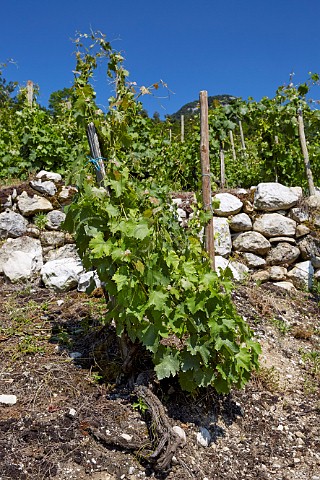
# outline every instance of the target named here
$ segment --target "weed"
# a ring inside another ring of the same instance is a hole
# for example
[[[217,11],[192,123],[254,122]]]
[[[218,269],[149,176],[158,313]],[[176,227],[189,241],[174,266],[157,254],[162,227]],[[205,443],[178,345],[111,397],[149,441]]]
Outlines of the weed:
[[[306,351],[302,349],[300,349],[299,353],[300,353],[302,360],[304,363],[305,367],[310,374],[317,379],[320,380],[320,351],[316,350],[312,351]]]
[[[98,373],[96,372],[91,372],[90,377],[92,382],[95,383],[101,383],[101,381],[102,381],[104,377]]]
[[[36,353],[44,353],[44,349],[43,347],[38,345],[35,340],[33,336],[29,335],[25,335],[22,340],[19,342],[18,347],[19,352],[23,355],[32,355]]]
[[[32,289],[31,285],[28,285],[17,292],[17,296],[24,297],[24,296],[28,296],[32,293]]]
[[[278,318],[273,317],[275,318],[271,318],[271,322],[278,330],[282,335],[284,335],[288,333],[290,331],[291,327],[286,321]]]
[[[52,334],[51,340],[52,342],[56,342],[63,345],[67,347],[71,347],[73,343],[71,336],[68,332],[61,327],[57,326],[52,329],[53,336]]]
[[[314,333],[314,329],[310,327],[298,326],[297,326],[293,328],[292,331],[293,336],[297,339],[305,340],[309,340],[312,336]]]
[[[280,390],[280,383],[279,385],[280,377],[279,372],[273,366],[269,368],[261,366],[258,371],[254,372],[252,377],[253,381],[257,383],[260,387],[264,388],[269,391],[275,392]]]
[[[39,213],[34,216],[34,223],[39,230],[44,230],[46,226],[47,222],[47,215],[42,213]]]
[[[132,406],[133,406],[133,409],[138,410],[143,414],[148,410],[148,405],[144,402],[142,398],[138,398],[136,403],[135,401]]]
[[[313,380],[309,378],[305,378],[304,381],[303,386],[303,390],[306,395],[312,395],[318,392],[318,387]]]

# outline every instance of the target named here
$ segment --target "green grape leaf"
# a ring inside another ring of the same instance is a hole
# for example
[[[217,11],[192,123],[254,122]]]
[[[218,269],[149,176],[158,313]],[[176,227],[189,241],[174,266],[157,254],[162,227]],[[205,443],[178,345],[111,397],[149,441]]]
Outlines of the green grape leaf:
[[[180,363],[179,359],[173,356],[173,355],[168,354],[163,356],[162,360],[159,364],[155,366],[155,371],[159,380],[161,380],[164,378],[170,377],[170,375],[175,376],[178,371],[179,371]]]

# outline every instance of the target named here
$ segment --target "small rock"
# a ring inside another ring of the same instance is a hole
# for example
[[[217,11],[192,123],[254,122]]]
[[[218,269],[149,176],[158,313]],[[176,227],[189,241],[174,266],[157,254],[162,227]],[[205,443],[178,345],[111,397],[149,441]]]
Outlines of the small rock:
[[[244,203],[240,201],[239,198],[231,194],[227,193],[217,193],[213,198],[213,200],[219,200],[220,203],[219,208],[215,209],[214,210],[215,215],[225,217],[239,213]]]
[[[122,438],[129,442],[132,440],[132,436],[124,433],[120,435]]]
[[[205,427],[201,427],[199,432],[197,434],[197,443],[202,446],[204,447],[208,447],[210,443],[211,439],[211,437],[210,433]]]
[[[48,181],[34,180],[35,181],[30,181],[30,186],[35,190],[43,194],[51,196],[54,196],[57,191],[57,189],[55,185],[52,181]]]
[[[79,352],[71,352],[69,355],[70,358],[75,359],[82,357],[82,354]]]
[[[262,282],[260,283],[266,282],[270,279],[270,275],[269,271],[263,270],[261,271],[256,272],[251,275],[252,280],[256,282]]]
[[[284,281],[286,278],[287,273],[287,269],[285,267],[277,266],[271,266],[269,270],[271,280],[276,281]]]
[[[17,397],[14,395],[9,395],[3,394],[1,395],[0,396],[0,403],[6,404],[8,405],[12,405],[16,404],[17,400]]]
[[[46,227],[51,230],[58,230],[64,221],[66,217],[65,213],[59,210],[53,210],[47,214],[47,222]]]
[[[261,257],[252,253],[244,253],[243,256],[248,267],[251,268],[255,268],[264,266],[266,263],[266,261]]]
[[[241,252],[247,252],[256,254],[261,255],[267,254],[270,250],[271,246],[270,242],[261,234],[257,232],[248,231],[240,234],[234,239],[233,244],[234,249]]]
[[[232,249],[232,244],[229,226],[229,222],[227,218],[219,217],[213,217],[214,233],[215,231],[214,240],[215,251],[216,255],[226,256],[231,253]]]
[[[258,210],[269,211],[276,211],[280,209],[286,210],[296,205],[301,195],[301,189],[291,188],[284,186],[279,183],[260,183],[257,187],[254,196],[254,208]]]
[[[272,245],[275,244],[283,242],[286,242],[293,245],[296,245],[296,240],[294,238],[288,237],[272,237],[274,238],[269,238],[269,240]]]
[[[307,260],[308,261],[298,263],[294,266],[290,272],[288,272],[288,276],[296,288],[304,290],[311,290],[313,282],[314,269],[312,265],[311,261]]]
[[[73,196],[78,192],[77,188],[70,186],[63,186],[58,196],[61,201],[64,202],[71,200]]]
[[[268,238],[271,237],[287,236],[292,237],[295,235],[296,227],[296,223],[292,218],[284,217],[278,213],[269,213],[257,217],[253,225],[253,230],[260,233]]]
[[[183,446],[185,443],[186,445],[186,435],[184,430],[180,427],[176,425],[173,427],[173,431],[179,436],[182,441]]]
[[[19,210],[23,216],[32,216],[40,212],[42,213],[52,211],[53,207],[50,201],[43,197],[36,195],[32,197],[27,196],[29,195],[24,190],[18,198],[18,206]]]
[[[28,222],[22,215],[13,212],[9,210],[7,210],[0,214],[0,240],[5,238],[10,237],[16,238],[22,236],[26,233]]]
[[[229,221],[230,227],[232,230],[236,232],[240,232],[252,230],[252,222],[249,216],[245,213],[239,213],[239,214],[232,216]]]
[[[74,408],[70,408],[68,413],[69,413],[70,416],[74,417],[76,414],[76,410]]]
[[[77,290],[80,292],[85,292],[90,288],[99,288],[101,287],[101,283],[99,278],[96,272],[92,271],[88,271],[90,272],[85,272],[80,274],[78,284]]]
[[[274,285],[279,287],[280,288],[289,292],[295,290],[294,284],[288,281],[278,281],[280,282],[275,282]]]
[[[57,173],[51,172],[49,172],[45,170],[41,170],[36,176],[37,179],[46,180],[50,180],[54,182],[60,182],[62,179],[61,175]]]
[[[309,228],[305,225],[301,225],[303,224],[299,225],[298,225],[296,229],[296,237],[299,238],[304,237],[304,235],[308,235],[310,232],[310,228]]]

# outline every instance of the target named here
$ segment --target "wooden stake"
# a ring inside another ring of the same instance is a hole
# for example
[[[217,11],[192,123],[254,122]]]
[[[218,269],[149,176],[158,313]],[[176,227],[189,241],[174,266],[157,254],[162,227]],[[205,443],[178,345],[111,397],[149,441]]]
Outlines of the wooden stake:
[[[185,142],[184,141],[184,115],[181,115],[181,143]]]
[[[201,159],[202,181],[202,196],[204,208],[206,210],[212,210],[211,176],[210,171],[209,148],[209,137],[208,114],[208,96],[207,91],[200,91],[200,124],[201,122],[200,130],[200,153]],[[213,218],[211,218],[208,224],[205,228],[205,247],[207,252],[208,252],[211,263],[212,269],[215,270],[215,260],[214,237],[214,233]]]
[[[27,101],[29,106],[32,107],[33,103],[33,99],[34,85],[32,81],[30,80],[28,80],[27,83]]]
[[[241,141],[242,149],[245,150],[246,150],[246,147],[244,137],[242,125],[242,123],[239,119],[239,125],[240,133]]]
[[[233,134],[232,130],[229,130],[229,135],[230,141],[232,152],[233,160],[236,161],[237,157],[236,159],[236,154],[234,142]]]
[[[307,179],[308,181],[309,191],[309,195],[315,195],[316,193],[313,177],[311,169],[308,151],[306,142],[304,126],[303,117],[301,108],[299,108],[297,114],[298,112],[297,118],[298,122],[299,136],[301,148],[304,160]]]
[[[275,169],[276,183],[278,183],[278,178],[277,163],[277,157],[275,160]],[[277,135],[275,135],[274,139],[275,145],[278,145],[279,143],[279,139]]]
[[[225,188],[225,159],[224,150],[221,142],[220,145],[220,177],[221,187],[222,189]]]
[[[103,180],[105,176],[105,169],[104,164],[101,153],[98,137],[94,124],[91,122],[87,128],[87,137],[90,148],[90,151],[92,159],[95,163],[96,178],[98,186],[103,186]]]

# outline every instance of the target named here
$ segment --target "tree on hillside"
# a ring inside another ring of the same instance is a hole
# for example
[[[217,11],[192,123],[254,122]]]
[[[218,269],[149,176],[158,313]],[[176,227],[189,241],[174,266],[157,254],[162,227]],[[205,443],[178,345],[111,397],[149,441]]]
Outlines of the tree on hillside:
[[[66,88],[65,86],[65,88],[58,90],[50,94],[48,105],[49,109],[53,114],[57,114],[61,111],[61,107],[66,105],[68,103],[67,102],[71,101],[73,90],[72,88]]]
[[[12,95],[14,92],[18,84],[18,82],[11,81],[7,82],[3,75],[3,70],[6,66],[6,64],[2,63],[4,64],[0,64],[0,106],[2,106],[5,104],[9,103],[14,102],[14,98]]]

